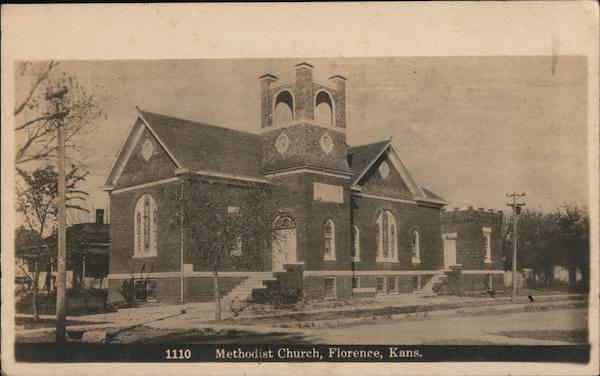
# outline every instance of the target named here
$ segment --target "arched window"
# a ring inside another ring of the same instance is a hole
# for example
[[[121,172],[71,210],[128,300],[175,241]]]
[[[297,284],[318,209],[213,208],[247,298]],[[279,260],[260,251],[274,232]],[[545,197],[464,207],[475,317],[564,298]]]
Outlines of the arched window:
[[[294,117],[294,102],[292,94],[288,90],[284,90],[277,94],[275,99],[274,110],[274,125],[290,123]]]
[[[491,235],[491,228],[487,227],[483,227],[482,229],[483,233],[483,247],[485,258],[485,263],[492,263],[491,256],[491,243],[490,239]]]
[[[315,121],[326,124],[333,125],[333,103],[330,95],[325,91],[321,90],[316,94],[315,99],[315,108],[314,117]]]
[[[295,229],[296,227],[294,220],[289,216],[285,215],[284,215],[277,217],[275,221],[273,226],[275,230],[291,229]]]
[[[327,219],[324,224],[324,260],[335,260],[335,225],[332,219]]]
[[[388,210],[384,210],[379,215],[376,222],[376,231],[377,255],[376,260],[379,262],[398,262],[397,251],[397,227],[394,215]]]
[[[134,256],[141,257],[147,257],[156,256],[157,252],[157,235],[158,231],[157,220],[157,208],[154,200],[150,195],[146,194],[140,197],[136,204],[134,216],[135,225],[134,238]]]
[[[352,228],[352,257],[353,261],[360,261],[360,233],[359,228],[357,225],[353,225]]]
[[[419,232],[415,229],[412,233],[411,239],[411,243],[412,263],[415,264],[420,263],[420,245]]]

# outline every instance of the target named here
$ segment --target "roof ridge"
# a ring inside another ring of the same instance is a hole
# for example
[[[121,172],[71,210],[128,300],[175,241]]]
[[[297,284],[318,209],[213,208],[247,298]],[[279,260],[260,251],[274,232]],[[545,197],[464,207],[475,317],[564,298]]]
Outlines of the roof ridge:
[[[143,115],[144,113],[156,116],[160,116],[170,118],[176,120],[194,124],[195,125],[216,128],[233,132],[242,133],[256,137],[260,137],[260,135],[255,133],[250,132],[221,126],[196,121],[175,116],[163,114],[155,112],[144,110],[136,106],[136,109]]]
[[[392,140],[388,139],[386,140],[376,141],[374,142],[363,144],[351,146],[349,146],[350,149],[354,148],[370,146],[377,144],[383,143],[387,143],[391,141]]]

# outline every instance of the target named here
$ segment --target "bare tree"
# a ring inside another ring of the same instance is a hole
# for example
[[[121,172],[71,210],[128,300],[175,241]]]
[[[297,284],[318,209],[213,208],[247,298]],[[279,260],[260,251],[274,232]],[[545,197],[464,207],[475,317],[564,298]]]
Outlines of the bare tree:
[[[51,256],[44,242],[44,238],[52,229],[57,212],[56,202],[58,194],[58,175],[53,166],[47,166],[36,169],[31,173],[18,168],[17,172],[25,183],[17,189],[17,211],[23,215],[26,229],[34,233],[34,244],[30,245],[30,251],[28,255],[29,261],[34,263],[32,281],[32,310],[35,320],[39,318],[37,302],[39,275],[41,270],[39,268],[39,263],[47,263]],[[88,174],[79,170],[73,163],[66,176],[67,210],[87,210],[80,205],[88,194],[78,189],[77,184],[84,180]]]
[[[269,242],[272,235],[272,224],[276,213],[275,204],[268,186],[249,185],[234,191],[223,189],[223,184],[205,181],[192,177],[187,177],[181,191],[175,194],[171,202],[180,204],[170,206],[179,220],[177,225],[184,225],[185,238],[189,245],[187,258],[196,265],[202,265],[212,272],[214,284],[215,320],[221,320],[221,301],[219,272],[225,268],[236,270],[254,270],[267,262],[266,253],[270,248]]]
[[[55,125],[57,119],[61,119],[64,126],[66,143],[71,160],[80,161],[85,155],[83,136],[92,134],[93,130],[88,126],[95,120],[106,116],[100,108],[97,96],[91,94],[78,82],[77,78],[64,72],[60,73],[56,70],[60,62],[50,61],[48,62],[25,62],[18,65],[17,70],[16,90],[17,104],[14,110],[15,122],[16,149],[15,160],[17,165],[22,165],[28,162],[47,160],[56,157],[57,147]],[[64,95],[60,100],[51,102],[47,100],[47,95],[65,89],[69,95]]]

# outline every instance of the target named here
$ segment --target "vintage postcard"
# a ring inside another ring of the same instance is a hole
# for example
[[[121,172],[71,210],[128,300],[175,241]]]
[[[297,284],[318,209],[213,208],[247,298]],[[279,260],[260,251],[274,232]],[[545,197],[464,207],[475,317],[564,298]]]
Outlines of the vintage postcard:
[[[598,374],[598,6],[591,2],[489,3],[346,3],[79,5],[6,5],[2,9],[2,366],[6,375],[269,374]]]

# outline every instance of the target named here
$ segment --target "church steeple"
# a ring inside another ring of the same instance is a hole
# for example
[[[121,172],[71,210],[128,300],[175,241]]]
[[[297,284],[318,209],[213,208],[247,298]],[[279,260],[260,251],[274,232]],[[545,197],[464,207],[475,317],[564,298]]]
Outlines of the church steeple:
[[[313,66],[307,63],[300,63],[295,66],[295,81],[280,83],[276,75],[266,74],[260,77],[261,85],[261,131],[263,138],[263,171],[271,171],[301,167],[316,167],[345,172],[349,171],[346,156],[345,78],[338,75],[333,76],[325,83],[313,79]]]

